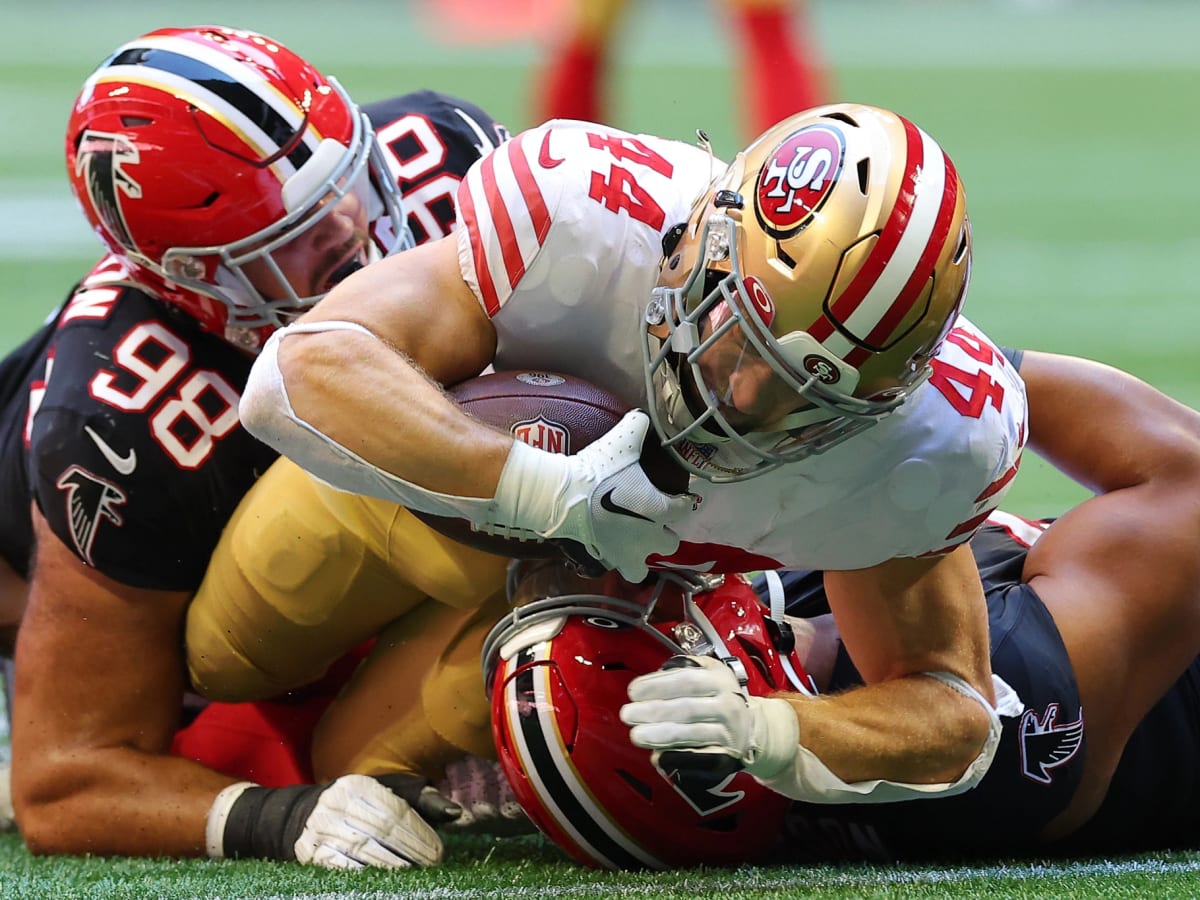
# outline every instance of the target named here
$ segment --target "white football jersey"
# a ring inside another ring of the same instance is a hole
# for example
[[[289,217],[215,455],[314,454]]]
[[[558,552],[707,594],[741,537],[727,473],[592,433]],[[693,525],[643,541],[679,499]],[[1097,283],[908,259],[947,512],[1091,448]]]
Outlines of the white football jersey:
[[[556,121],[522,133],[474,165],[460,187],[458,240],[461,270],[497,329],[496,369],[531,369],[562,372],[600,384],[634,406],[646,407],[642,316],[658,278],[663,234],[687,215],[725,165],[697,147],[589,123]],[[934,361],[934,374],[896,413],[826,452],[739,483],[715,484],[693,477],[690,488],[701,500],[691,516],[674,526],[684,541],[676,555],[658,563],[717,571],[744,571],[764,567],[858,569],[890,559],[944,551],[968,539],[1001,499],[1015,473],[1027,430],[1023,382],[998,349],[965,319],[960,319]]]

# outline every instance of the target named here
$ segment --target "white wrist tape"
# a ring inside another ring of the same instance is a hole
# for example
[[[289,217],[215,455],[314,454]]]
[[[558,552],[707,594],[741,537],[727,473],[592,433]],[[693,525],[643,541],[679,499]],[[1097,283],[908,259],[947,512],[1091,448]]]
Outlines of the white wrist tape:
[[[989,732],[981,751],[956,781],[948,783],[916,784],[889,781],[884,779],[847,783],[837,776],[809,749],[798,743],[793,765],[785,767],[774,776],[760,775],[751,771],[764,785],[790,798],[812,803],[874,803],[895,802],[933,796],[951,796],[965,792],[980,783],[992,762],[1002,734],[1001,716],[1016,716],[1023,710],[1023,705],[1014,690],[996,675],[991,676],[998,703],[996,709],[972,686],[957,676],[943,672],[922,673],[946,684],[963,695],[975,700],[987,711],[989,718]]]
[[[759,779],[770,779],[793,763],[797,750],[800,746],[799,723],[791,704],[780,698],[765,698],[749,695],[747,702],[752,710],[754,718],[753,755],[745,769]]]
[[[208,857],[214,859],[224,858],[224,835],[226,822],[233,805],[245,790],[259,785],[246,781],[230,785],[222,790],[215,798],[208,813],[206,823],[206,852]]]
[[[342,321],[324,321],[315,323],[295,323],[273,333],[253,365],[239,408],[243,424],[256,437],[292,459],[320,480],[338,489],[388,500],[413,509],[437,515],[466,518],[478,523],[486,523],[494,519],[495,502],[493,498],[474,498],[443,494],[409,482],[365,460],[297,415],[292,407],[278,362],[278,349],[282,338],[293,334],[329,331],[350,331],[376,337],[358,323]]]
[[[501,473],[496,489],[494,519],[512,525],[504,533],[533,534],[543,535],[552,532],[562,525],[572,498],[561,496],[570,480],[568,470],[570,463],[565,455],[541,451],[518,440],[514,442]]]

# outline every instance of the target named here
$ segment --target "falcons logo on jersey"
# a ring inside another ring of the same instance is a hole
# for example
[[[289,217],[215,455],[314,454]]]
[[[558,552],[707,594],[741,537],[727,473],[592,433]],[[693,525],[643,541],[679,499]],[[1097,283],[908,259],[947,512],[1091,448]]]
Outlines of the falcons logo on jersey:
[[[142,187],[128,172],[127,167],[140,163],[140,150],[126,135],[89,130],[85,131],[81,139],[75,163],[76,176],[83,176],[89,200],[98,217],[109,233],[117,239],[122,246],[132,252],[139,250],[130,235],[121,204],[121,194],[133,199],[142,198]]]
[[[1019,731],[1023,775],[1044,785],[1052,782],[1051,770],[1065,764],[1077,754],[1082,746],[1084,734],[1084,722],[1082,709],[1078,721],[1058,725],[1059,703],[1050,703],[1040,720],[1034,710],[1026,710],[1020,720]]]
[[[119,528],[123,523],[123,518],[116,508],[127,502],[127,495],[111,482],[98,477],[76,465],[72,465],[61,474],[55,483],[58,488],[66,493],[67,510],[72,540],[79,555],[90,566],[94,566],[92,551],[97,529],[102,520],[107,520]]]

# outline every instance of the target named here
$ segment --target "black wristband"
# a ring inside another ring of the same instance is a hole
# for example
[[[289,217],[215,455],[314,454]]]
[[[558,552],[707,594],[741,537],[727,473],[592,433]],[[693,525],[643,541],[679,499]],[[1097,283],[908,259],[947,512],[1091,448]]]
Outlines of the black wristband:
[[[283,788],[248,787],[234,802],[226,819],[223,836],[223,853],[228,858],[259,858],[292,861],[296,859],[294,846],[326,785],[302,785]]]

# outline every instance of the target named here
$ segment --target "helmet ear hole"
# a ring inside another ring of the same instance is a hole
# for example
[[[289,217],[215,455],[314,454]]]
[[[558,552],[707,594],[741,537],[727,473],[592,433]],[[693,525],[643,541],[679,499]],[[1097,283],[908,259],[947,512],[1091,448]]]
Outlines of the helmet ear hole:
[[[856,168],[859,188],[864,198],[868,192],[870,168],[870,162],[869,158],[863,158],[858,163]]]
[[[952,265],[960,265],[969,253],[970,246],[969,229],[965,223],[959,234],[959,241],[952,259]]]

